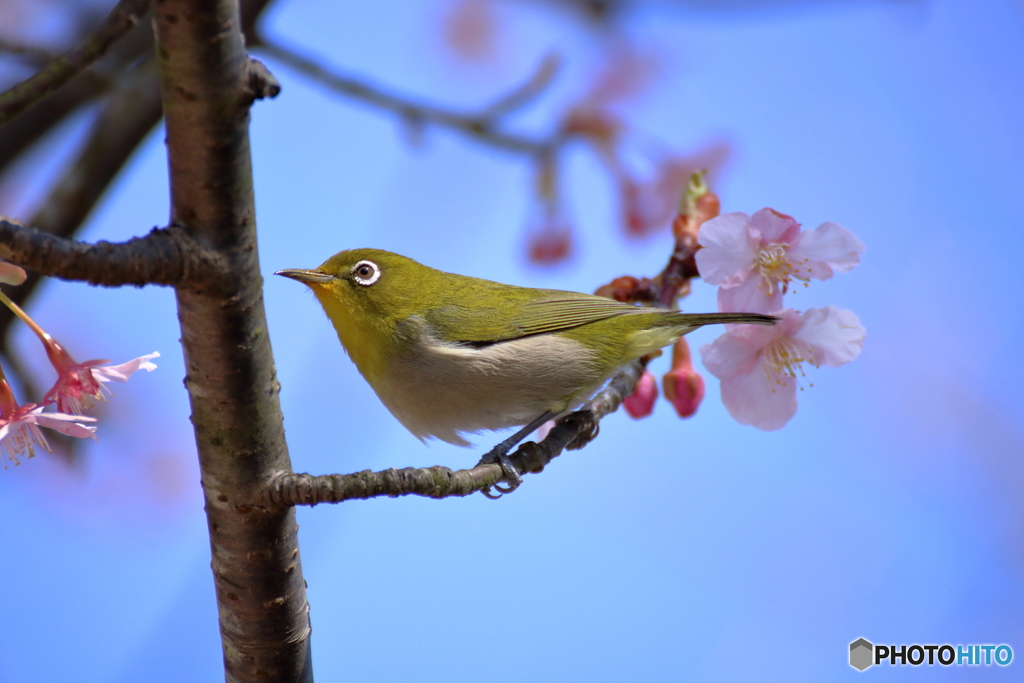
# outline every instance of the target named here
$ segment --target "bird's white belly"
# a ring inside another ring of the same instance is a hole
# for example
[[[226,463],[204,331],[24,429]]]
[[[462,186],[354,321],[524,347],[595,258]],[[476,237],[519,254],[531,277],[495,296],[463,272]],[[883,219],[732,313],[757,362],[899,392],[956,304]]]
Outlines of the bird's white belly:
[[[561,412],[576,407],[597,391],[612,373],[602,369],[595,354],[577,341],[549,334],[537,335],[494,343],[480,348],[440,342],[424,333],[418,342],[390,366],[391,379],[377,389],[378,396],[398,420],[418,438],[437,438],[453,444],[469,445],[460,433],[500,429],[527,424],[547,411]]]

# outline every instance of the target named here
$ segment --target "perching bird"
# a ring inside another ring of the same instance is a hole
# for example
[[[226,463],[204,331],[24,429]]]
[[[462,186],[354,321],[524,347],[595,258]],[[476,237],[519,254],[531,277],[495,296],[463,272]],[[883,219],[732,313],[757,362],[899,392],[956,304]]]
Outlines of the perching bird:
[[[659,349],[703,325],[721,323],[775,324],[775,317],[751,313],[686,314],[676,311],[631,305],[583,293],[520,287],[439,271],[397,254],[375,249],[357,249],[339,252],[316,269],[287,269],[275,273],[307,284],[317,297],[334,326],[344,348],[386,407],[407,429],[422,440],[433,437],[456,445],[469,445],[462,434],[527,425],[486,455],[481,462],[501,462],[507,481],[514,489],[519,478],[507,457],[507,451],[544,422],[581,406],[623,365]]]

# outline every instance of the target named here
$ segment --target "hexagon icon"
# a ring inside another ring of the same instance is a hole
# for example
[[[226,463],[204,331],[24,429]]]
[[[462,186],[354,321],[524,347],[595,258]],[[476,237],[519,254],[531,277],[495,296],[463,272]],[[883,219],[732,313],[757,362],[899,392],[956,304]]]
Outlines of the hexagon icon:
[[[859,671],[863,671],[873,665],[873,644],[864,638],[860,638],[850,644],[850,648],[849,661],[850,665]]]

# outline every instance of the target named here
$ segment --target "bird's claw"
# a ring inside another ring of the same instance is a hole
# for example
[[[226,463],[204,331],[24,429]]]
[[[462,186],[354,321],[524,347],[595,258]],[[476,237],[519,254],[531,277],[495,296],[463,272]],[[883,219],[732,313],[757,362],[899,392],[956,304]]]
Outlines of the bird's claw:
[[[482,490],[483,495],[491,499],[497,499],[504,495],[514,491],[522,484],[522,478],[518,470],[512,463],[506,451],[499,446],[493,449],[482,457],[477,465],[492,464],[498,464],[502,469],[503,479],[508,486],[502,486],[496,482]],[[490,492],[491,486],[498,491],[497,495]]]
[[[582,410],[571,414],[567,417],[581,423],[581,428],[578,434],[566,447],[567,450],[577,450],[581,449],[587,445],[597,437],[600,430],[600,424],[595,418],[593,412],[589,410]]]
[[[511,449],[544,423],[555,416],[555,412],[547,411],[546,412],[497,445],[481,458],[478,465],[497,464],[501,467],[503,480],[508,485],[504,488],[496,483],[488,486],[483,491],[484,495],[493,499],[498,498],[517,489],[523,482],[519,471],[512,463],[508,453]],[[496,496],[489,491],[492,485],[499,492]]]

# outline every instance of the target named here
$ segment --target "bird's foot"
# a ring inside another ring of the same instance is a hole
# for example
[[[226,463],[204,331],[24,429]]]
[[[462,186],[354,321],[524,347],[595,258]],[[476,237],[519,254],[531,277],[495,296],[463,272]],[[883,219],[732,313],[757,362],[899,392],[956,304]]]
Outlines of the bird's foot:
[[[479,461],[477,466],[489,464],[497,464],[501,467],[503,479],[508,486],[502,486],[496,482],[492,487],[497,490],[497,494],[492,493],[489,486],[481,492],[490,499],[498,499],[503,495],[514,491],[522,484],[522,478],[518,470],[512,463],[508,455],[509,447],[505,447],[505,443],[503,442],[484,455]]]
[[[571,414],[565,418],[580,423],[579,433],[566,447],[567,450],[578,450],[583,448],[596,438],[600,430],[600,426],[598,421],[591,410],[584,409]]]
[[[508,453],[513,447],[551,418],[555,417],[556,413],[550,411],[546,412],[497,445],[481,458],[478,465],[499,464],[501,468],[506,487],[499,486],[496,482],[493,486],[499,493],[495,495],[491,493],[490,486],[482,490],[485,496],[492,499],[500,498],[504,494],[510,493],[518,488],[522,482],[519,470],[511,463]]]

